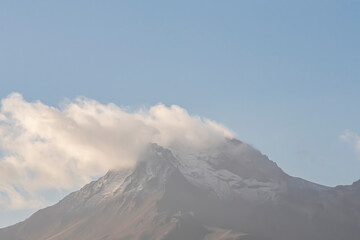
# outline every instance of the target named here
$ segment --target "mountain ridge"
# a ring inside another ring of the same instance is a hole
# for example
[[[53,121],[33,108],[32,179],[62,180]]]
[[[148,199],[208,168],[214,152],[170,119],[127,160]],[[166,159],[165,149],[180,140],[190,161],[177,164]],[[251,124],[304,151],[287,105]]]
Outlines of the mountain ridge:
[[[0,230],[0,239],[22,240],[43,239],[61,240],[66,239],[215,239],[224,234],[230,239],[279,240],[284,239],[357,239],[360,234],[360,193],[357,182],[349,186],[331,188],[287,175],[272,161],[255,149],[240,141],[229,141],[210,152],[190,153],[177,150],[167,149],[155,144],[149,146],[134,169],[110,171],[103,177],[88,184],[78,191],[71,193],[57,204],[39,211],[23,222]]]

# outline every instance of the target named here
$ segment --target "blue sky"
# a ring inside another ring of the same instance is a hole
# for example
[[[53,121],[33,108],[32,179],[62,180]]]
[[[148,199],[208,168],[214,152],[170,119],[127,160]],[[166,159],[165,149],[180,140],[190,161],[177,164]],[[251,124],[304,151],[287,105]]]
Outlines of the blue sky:
[[[340,137],[347,129],[355,135],[360,133],[360,113],[358,109],[360,86],[360,3],[354,1],[156,1],[1,1],[0,9],[0,97],[5,98],[12,92],[20,92],[27,101],[40,100],[48,105],[57,106],[66,99],[84,96],[106,103],[111,102],[134,109],[159,103],[180,105],[193,114],[207,117],[223,124],[234,131],[239,139],[246,141],[259,149],[289,174],[327,185],[349,184],[360,178],[360,158],[353,141],[343,141]],[[0,227],[14,220],[4,220],[0,211]]]

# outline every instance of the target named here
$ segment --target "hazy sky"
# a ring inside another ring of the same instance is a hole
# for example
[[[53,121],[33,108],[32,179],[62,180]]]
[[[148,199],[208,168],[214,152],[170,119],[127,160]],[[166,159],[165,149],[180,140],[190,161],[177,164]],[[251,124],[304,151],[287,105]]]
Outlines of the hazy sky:
[[[251,144],[267,155],[289,174],[327,185],[349,184],[360,178],[360,113],[358,105],[360,101],[360,3],[355,1],[154,1],[16,1],[0,1],[0,98],[6,98],[11,92],[20,92],[28,103],[39,100],[48,106],[58,107],[66,102],[72,102],[77,96],[84,96],[106,104],[111,102],[134,111],[140,108],[148,108],[160,102],[169,107],[173,104],[179,105],[193,115],[203,116],[222,124],[234,132],[238,138]],[[18,211],[2,209],[0,213],[0,226],[4,226],[24,218],[29,211]],[[64,193],[57,193],[54,202]]]

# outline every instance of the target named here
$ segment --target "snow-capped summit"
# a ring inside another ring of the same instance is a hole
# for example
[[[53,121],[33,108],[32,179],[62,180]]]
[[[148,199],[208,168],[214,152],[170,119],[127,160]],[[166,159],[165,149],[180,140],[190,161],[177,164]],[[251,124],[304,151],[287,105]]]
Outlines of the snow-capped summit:
[[[70,239],[192,239],[206,239],[301,240],[305,239],[316,240],[336,240],[340,239],[357,240],[360,235],[360,189],[358,181],[350,186],[341,186],[334,188],[323,186],[287,175],[277,165],[251,146],[237,140],[227,140],[223,144],[211,149],[198,151],[175,148],[167,149],[156,144],[150,144],[133,169],[109,171],[105,176],[88,184],[78,191],[70,194],[55,205],[39,211],[25,221],[10,227],[0,230],[0,239],[18,240],[47,239],[55,240]]]

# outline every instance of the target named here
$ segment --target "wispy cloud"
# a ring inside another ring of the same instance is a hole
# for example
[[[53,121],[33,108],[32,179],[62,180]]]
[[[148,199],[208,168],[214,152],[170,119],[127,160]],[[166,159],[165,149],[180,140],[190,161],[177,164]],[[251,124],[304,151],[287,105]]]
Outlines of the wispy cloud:
[[[349,143],[353,145],[355,149],[355,150],[359,155],[359,159],[360,157],[360,136],[356,133],[349,130],[345,130],[340,136],[340,139]]]
[[[213,145],[223,141],[224,137],[232,137],[233,133],[225,127],[213,121],[190,115],[185,109],[175,105],[168,107],[162,104],[156,105],[148,109],[142,109],[135,112],[130,112],[111,103],[106,105],[90,99],[80,98],[65,104],[59,109],[39,102],[28,102],[18,93],[14,93],[3,99],[0,114],[0,145],[3,155],[0,160],[0,205],[10,208],[22,208],[38,206],[44,201],[41,197],[41,192],[50,189],[68,189],[85,184],[93,177],[103,174],[110,169],[132,167],[136,162],[138,156],[148,143],[154,142],[166,147],[172,147],[179,145],[189,148],[201,148]]]

